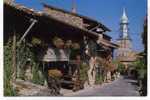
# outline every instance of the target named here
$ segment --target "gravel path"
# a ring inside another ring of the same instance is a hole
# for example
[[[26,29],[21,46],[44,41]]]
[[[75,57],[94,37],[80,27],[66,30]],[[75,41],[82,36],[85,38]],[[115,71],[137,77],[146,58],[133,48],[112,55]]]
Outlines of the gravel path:
[[[136,85],[137,81],[136,81],[132,79],[121,76],[121,77],[114,81],[110,83],[106,83],[102,85],[99,85],[92,87],[76,92],[72,93],[64,94],[64,96],[139,96],[139,93],[138,93]]]

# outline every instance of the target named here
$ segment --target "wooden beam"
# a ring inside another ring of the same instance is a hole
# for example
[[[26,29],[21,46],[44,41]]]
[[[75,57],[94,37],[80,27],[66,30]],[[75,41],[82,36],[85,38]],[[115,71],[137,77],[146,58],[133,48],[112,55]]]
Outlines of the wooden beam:
[[[16,33],[14,32],[13,38],[12,51],[12,68],[13,72],[12,77],[12,81],[15,82],[16,78]]]
[[[31,29],[37,21],[38,20],[32,19],[30,19],[32,22],[28,29],[27,29],[19,41],[18,44],[20,44],[24,39]]]

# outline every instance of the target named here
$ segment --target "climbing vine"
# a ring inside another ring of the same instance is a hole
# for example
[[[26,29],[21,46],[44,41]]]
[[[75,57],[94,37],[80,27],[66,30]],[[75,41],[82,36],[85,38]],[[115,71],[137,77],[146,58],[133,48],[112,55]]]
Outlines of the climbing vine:
[[[12,87],[10,81],[12,77],[11,78],[12,72],[11,68],[12,70],[11,66],[12,68],[12,48],[11,50],[12,46],[12,40],[7,40],[9,41],[5,44],[7,45],[4,45],[4,95],[7,96],[11,96],[15,95],[15,92]]]
[[[20,78],[24,80],[25,75],[24,77],[24,75],[25,71],[24,73],[24,68],[27,62],[30,61],[30,64],[32,68],[32,74],[33,76],[31,81],[36,84],[38,84],[43,85],[44,83],[44,75],[43,75],[41,67],[43,66],[40,66],[40,62],[38,61],[37,54],[35,51],[37,51],[34,49],[37,49],[33,46],[32,45],[32,44],[25,42],[27,43],[23,43],[22,46],[21,44],[17,51],[17,66],[19,70],[18,70],[19,76],[18,74],[19,78]]]

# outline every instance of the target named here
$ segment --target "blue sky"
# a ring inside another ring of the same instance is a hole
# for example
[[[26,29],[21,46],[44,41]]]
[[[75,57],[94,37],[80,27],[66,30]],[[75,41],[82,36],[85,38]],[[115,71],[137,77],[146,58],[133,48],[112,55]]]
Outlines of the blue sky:
[[[78,13],[82,15],[87,16],[91,18],[95,19],[102,23],[112,30],[112,32],[105,33],[111,36],[113,41],[116,41],[119,35],[119,24],[120,18],[122,15],[124,6],[126,9],[127,15],[129,19],[130,24],[129,25],[129,29],[130,27],[129,33],[131,37],[133,42],[132,41],[133,48],[134,50],[139,51],[143,50],[143,46],[141,40],[141,33],[143,30],[143,25],[144,19],[147,13],[147,0],[76,0],[77,12]],[[38,10],[42,10],[42,4],[41,6],[40,2],[48,3],[46,4],[52,5],[57,7],[62,8],[69,11],[71,10],[72,0],[16,0],[16,2],[24,5],[28,7],[33,8]]]

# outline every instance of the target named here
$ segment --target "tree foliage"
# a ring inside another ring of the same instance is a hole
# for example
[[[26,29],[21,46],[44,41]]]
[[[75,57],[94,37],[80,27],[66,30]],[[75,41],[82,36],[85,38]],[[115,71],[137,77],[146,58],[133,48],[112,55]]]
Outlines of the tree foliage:
[[[125,69],[124,63],[123,65],[121,62],[114,60],[113,61],[112,63],[116,66],[117,66],[117,71],[121,73],[122,75],[124,73]]]
[[[138,78],[140,78],[140,79],[144,78],[144,76],[147,72],[147,67],[145,63],[144,64],[144,59],[139,59],[135,62],[133,63],[135,64],[133,64],[138,74]]]

